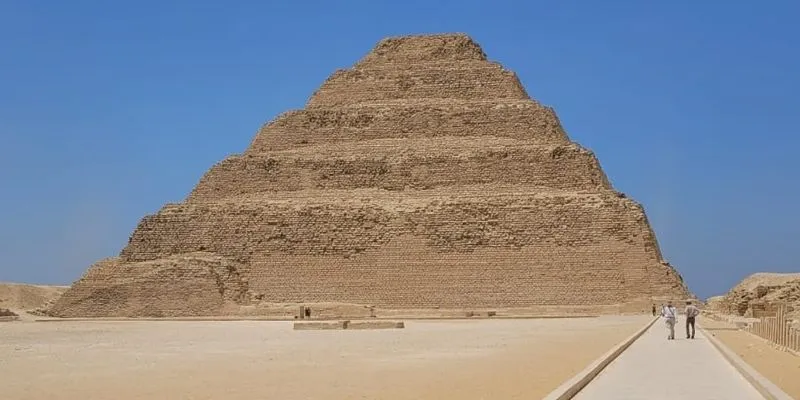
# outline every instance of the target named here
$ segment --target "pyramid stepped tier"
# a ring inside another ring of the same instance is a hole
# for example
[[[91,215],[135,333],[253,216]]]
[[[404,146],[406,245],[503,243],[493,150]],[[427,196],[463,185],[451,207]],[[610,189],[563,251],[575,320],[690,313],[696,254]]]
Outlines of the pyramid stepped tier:
[[[480,46],[467,36],[455,34],[388,38],[349,69],[335,72],[310,98],[305,109],[284,113],[262,127],[244,153],[230,156],[210,168],[183,202],[168,205],[142,219],[118,257],[96,263],[49,311],[56,316],[142,316],[253,315],[254,311],[305,303],[333,303],[384,309],[456,309],[573,306],[649,305],[654,299],[690,296],[678,272],[664,261],[642,206],[613,189],[594,154],[569,139],[554,110],[530,99],[514,73],[488,60]]]
[[[363,141],[356,144],[343,144],[307,147],[264,154],[231,157],[216,165],[203,177],[190,196],[189,201],[205,201],[246,194],[324,188],[334,189],[379,188],[388,190],[427,189],[438,187],[493,183],[536,185],[546,189],[593,190],[612,190],[594,155],[576,145],[539,146],[511,139],[473,138],[445,138],[418,140],[390,139]]]
[[[358,68],[336,71],[313,95],[307,104],[307,108],[330,107],[403,99],[511,100],[522,100],[530,98],[516,75],[498,64],[487,62],[473,62],[454,66],[446,63],[430,63],[396,67],[366,68]]]
[[[538,143],[570,143],[554,111],[531,100],[520,100],[496,102],[439,100],[418,100],[413,102],[392,102],[336,108],[320,108],[295,111],[284,114],[262,128],[248,148],[247,153],[258,153],[292,148],[312,144],[319,144],[343,141],[356,141],[380,138],[418,138],[448,136],[495,136],[534,141]]]
[[[126,263],[156,260],[176,254],[208,251],[250,266],[242,270],[252,289],[263,294],[265,302],[335,300],[371,304],[381,307],[481,306],[482,298],[469,299],[486,279],[508,287],[486,306],[507,307],[559,304],[581,305],[622,301],[630,292],[609,290],[625,282],[644,292],[666,293],[680,282],[668,279],[650,282],[647,270],[668,271],[661,263],[658,249],[641,208],[631,200],[612,195],[545,192],[517,185],[508,187],[462,187],[459,191],[389,192],[378,190],[325,190],[270,196],[269,200],[261,196],[244,197],[217,203],[171,205],[141,222],[121,256]],[[435,303],[414,296],[421,288],[407,283],[431,281],[427,295]],[[591,282],[572,283],[576,275],[584,274]],[[436,289],[445,277],[447,290],[436,296]],[[391,294],[373,290],[375,285],[390,286]],[[565,297],[564,287],[583,288]],[[415,242],[404,252],[393,248]],[[558,281],[540,280],[547,275],[558,276]],[[301,276],[309,278],[290,285],[290,281]],[[463,294],[448,299],[453,291]],[[399,304],[387,299],[405,299]],[[306,288],[296,292],[298,285]]]
[[[240,259],[255,251],[289,251],[304,254],[354,253],[369,247],[382,246],[394,237],[408,233],[422,236],[441,251],[462,250],[483,246],[515,248],[549,242],[567,246],[583,246],[607,239],[647,247],[642,240],[649,236],[642,209],[630,200],[611,194],[582,194],[571,192],[543,192],[538,187],[478,185],[452,189],[406,192],[390,192],[376,189],[356,190],[317,190],[229,198],[222,201],[196,204],[187,203],[168,205],[158,213],[143,220],[132,236],[129,244],[122,252],[123,260],[142,261],[195,251],[209,251]]]

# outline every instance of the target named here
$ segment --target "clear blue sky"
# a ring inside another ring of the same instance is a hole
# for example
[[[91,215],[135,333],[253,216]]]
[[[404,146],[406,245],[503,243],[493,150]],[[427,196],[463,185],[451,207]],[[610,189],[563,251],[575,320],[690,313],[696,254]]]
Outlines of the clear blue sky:
[[[245,148],[260,125],[286,110],[299,108],[333,70],[351,65],[385,35],[464,31],[478,41],[490,57],[518,73],[531,96],[556,108],[571,138],[596,152],[613,185],[644,204],[666,258],[681,271],[692,290],[704,297],[722,292],[753,271],[799,271],[798,242],[800,235],[800,172],[798,122],[800,105],[800,1],[603,1],[314,1],[282,2],[138,1],[0,1],[0,281],[71,283],[95,260],[117,254],[142,216],[157,211],[163,203],[181,201],[211,164]]]

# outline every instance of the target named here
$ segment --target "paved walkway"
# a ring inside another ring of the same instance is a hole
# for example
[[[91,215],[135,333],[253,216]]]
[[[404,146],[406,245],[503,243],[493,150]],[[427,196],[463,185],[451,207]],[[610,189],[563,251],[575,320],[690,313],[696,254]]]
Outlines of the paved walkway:
[[[660,319],[579,393],[574,399],[612,400],[643,399],[652,400],[665,399],[674,400],[681,399],[714,400],[764,399],[719,352],[698,329],[694,340],[685,339],[684,319],[679,319],[676,325],[676,340],[666,340],[667,332],[664,321]]]

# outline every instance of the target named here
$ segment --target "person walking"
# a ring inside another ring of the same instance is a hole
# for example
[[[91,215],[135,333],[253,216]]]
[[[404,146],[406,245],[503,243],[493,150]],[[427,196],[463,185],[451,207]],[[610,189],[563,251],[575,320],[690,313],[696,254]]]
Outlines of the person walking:
[[[654,303],[652,306],[652,315],[655,316],[656,316],[656,307]]]
[[[687,339],[694,339],[695,333],[695,320],[696,316],[700,313],[699,309],[693,305],[691,300],[687,300],[686,303],[685,313],[686,317],[686,335]],[[690,326],[691,328],[691,334],[690,331]]]
[[[671,301],[668,301],[667,305],[662,309],[662,315],[665,319],[665,322],[669,332],[668,336],[668,340],[675,340],[675,332],[674,330],[676,322],[677,312],[676,308],[673,306]]]

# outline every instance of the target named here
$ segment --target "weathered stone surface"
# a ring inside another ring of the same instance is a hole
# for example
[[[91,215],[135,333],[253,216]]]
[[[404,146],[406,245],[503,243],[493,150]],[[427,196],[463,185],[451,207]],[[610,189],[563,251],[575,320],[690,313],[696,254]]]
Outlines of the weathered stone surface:
[[[261,127],[245,154],[257,154],[274,151],[300,148],[304,146],[344,142],[349,143],[366,140],[402,138],[412,139],[441,137],[448,138],[472,137],[478,139],[509,138],[528,141],[534,144],[570,144],[569,140],[554,110],[529,99],[521,100],[462,101],[449,99],[426,99],[414,101],[408,100],[387,101],[376,104],[361,104],[347,107],[308,109],[287,112]]]
[[[208,202],[241,195],[274,192],[296,191],[307,189],[346,189],[373,188],[389,190],[422,189],[463,186],[501,182],[505,185],[540,186],[544,191],[553,190],[592,191],[611,188],[595,156],[590,152],[576,145],[541,146],[509,139],[452,139],[412,140],[401,139],[373,140],[361,143],[313,146],[291,151],[287,150],[255,155],[232,156],[212,167],[191,193],[188,202]]]
[[[235,307],[254,302],[245,312],[267,309],[257,304],[347,303],[387,309],[500,309],[513,307],[647,304],[654,298],[686,298],[689,294],[678,273],[663,259],[642,207],[613,189],[594,154],[570,141],[553,110],[530,99],[514,74],[489,61],[478,45],[465,35],[436,35],[385,39],[351,69],[336,72],[311,97],[306,109],[285,113],[263,127],[243,154],[230,156],[210,169],[183,203],[167,205],[142,220],[118,258],[97,264],[51,309],[61,316],[140,315],[214,315],[243,312]],[[220,270],[230,271],[220,284]]]
[[[774,316],[778,306],[787,306],[787,316],[800,321],[800,273],[757,273],[747,277],[723,296],[714,299],[713,304],[714,310],[726,314],[751,317]]]
[[[311,96],[306,108],[332,108],[365,103],[375,103],[403,99],[417,100],[432,98],[441,98],[461,100],[481,100],[491,98],[503,100],[526,100],[528,96],[516,75],[497,64],[484,61],[472,63],[465,62],[454,65],[447,63],[431,63],[411,65],[395,65],[380,68],[358,67],[347,70],[338,70]]]
[[[444,35],[416,35],[385,38],[378,43],[375,48],[358,62],[356,66],[376,66],[385,65],[394,66],[413,65],[428,62],[439,62],[458,63],[464,61],[486,61],[487,57],[479,45],[468,36],[463,34],[448,34]]]
[[[138,316],[145,317],[200,316],[227,313],[226,306],[247,304],[250,300],[247,282],[243,280],[237,263],[216,255],[200,252],[167,256],[153,261],[137,262],[125,262],[118,258],[107,259],[94,264],[80,280],[73,285],[48,312],[53,316],[116,317]]]

